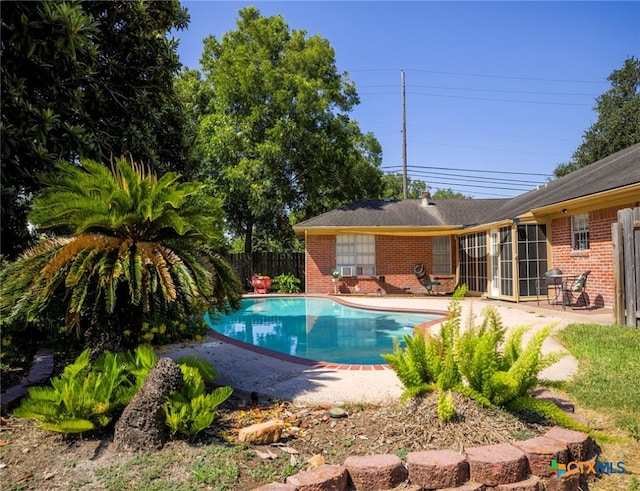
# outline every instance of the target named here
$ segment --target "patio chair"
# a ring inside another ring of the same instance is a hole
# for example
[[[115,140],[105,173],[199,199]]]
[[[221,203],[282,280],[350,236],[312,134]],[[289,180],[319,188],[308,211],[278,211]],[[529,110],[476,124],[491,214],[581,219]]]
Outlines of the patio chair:
[[[539,306],[539,299],[541,290],[544,288],[546,291],[547,300],[550,305],[558,305],[562,303],[562,271],[556,268],[548,271],[544,274],[544,278],[538,279],[538,291],[537,302]]]
[[[572,306],[572,308],[576,308],[582,306],[588,311],[591,307],[588,295],[586,291],[587,278],[591,271],[586,271],[574,279],[566,281],[563,286],[563,293],[565,301],[564,305]]]
[[[420,263],[414,265],[414,273],[419,282],[426,288],[428,293],[432,294],[437,292],[433,288],[440,286],[441,283],[438,281],[431,281],[429,276],[426,271],[424,264]]]

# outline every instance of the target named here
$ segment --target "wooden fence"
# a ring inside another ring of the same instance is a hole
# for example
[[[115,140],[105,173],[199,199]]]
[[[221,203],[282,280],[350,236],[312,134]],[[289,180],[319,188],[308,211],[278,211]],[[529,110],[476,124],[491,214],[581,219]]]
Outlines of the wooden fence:
[[[260,274],[274,277],[283,274],[290,274],[301,280],[300,287],[301,291],[304,291],[305,276],[304,263],[304,252],[253,252],[249,254],[242,253],[228,254],[227,259],[241,279],[247,289],[250,287],[249,280],[253,274]]]
[[[612,238],[614,254],[614,282],[615,286],[614,309],[614,316],[616,324],[638,327],[640,318],[640,208],[618,210],[618,222],[612,224]]]

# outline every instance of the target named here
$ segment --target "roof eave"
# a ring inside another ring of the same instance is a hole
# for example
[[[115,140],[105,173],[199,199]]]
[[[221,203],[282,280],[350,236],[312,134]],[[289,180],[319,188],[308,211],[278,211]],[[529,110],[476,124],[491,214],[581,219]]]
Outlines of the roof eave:
[[[603,200],[606,200],[607,207],[614,207],[638,202],[640,194],[640,183],[634,183],[626,186],[611,190],[607,190],[597,193],[551,204],[546,206],[535,208],[526,213],[538,218],[543,217],[549,217],[553,218],[558,216],[567,214],[572,215],[583,213],[593,210],[602,208]]]
[[[445,226],[331,226],[293,227],[294,232],[298,235],[333,235],[341,234],[382,235],[415,236],[449,235],[454,231],[462,229],[463,225],[447,225]]]

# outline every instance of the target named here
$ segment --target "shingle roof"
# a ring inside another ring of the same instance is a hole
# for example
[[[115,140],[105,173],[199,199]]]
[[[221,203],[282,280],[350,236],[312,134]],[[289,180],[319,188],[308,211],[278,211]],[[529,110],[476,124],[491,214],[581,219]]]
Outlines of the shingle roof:
[[[433,200],[434,206],[422,206],[421,199],[397,200],[373,200],[354,203],[326,213],[297,224],[294,228],[300,230],[319,227],[437,227],[445,226],[466,227],[508,219],[538,208],[598,193],[623,187],[640,182],[640,143],[639,143],[565,176],[552,181],[541,187],[514,198],[499,199]]]
[[[487,223],[511,217],[538,208],[627,186],[633,184],[640,183],[640,143],[639,143],[594,163],[548,183],[544,186],[513,198],[500,209],[484,218]]]
[[[295,228],[332,227],[418,227],[461,226],[483,222],[482,218],[489,213],[491,209],[502,206],[506,199],[480,200],[432,200],[433,206],[422,206],[420,198],[406,200],[373,200],[354,203],[323,214],[298,224]]]

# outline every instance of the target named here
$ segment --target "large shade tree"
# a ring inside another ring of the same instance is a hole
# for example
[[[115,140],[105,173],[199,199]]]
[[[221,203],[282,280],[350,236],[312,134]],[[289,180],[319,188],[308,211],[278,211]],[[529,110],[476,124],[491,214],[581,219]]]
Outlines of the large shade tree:
[[[558,165],[554,171],[555,177],[561,177],[573,171],[591,164],[616,152],[624,149],[640,141],[640,60],[634,57],[625,60],[623,67],[618,70],[614,70],[608,78],[611,83],[611,89],[598,97],[594,109],[598,114],[598,120],[583,134],[583,140],[574,153],[570,162]]]
[[[403,199],[404,193],[403,189],[404,183],[403,173],[395,172],[397,173],[388,173],[383,176],[383,192],[380,198],[399,200]],[[415,180],[408,176],[406,177],[407,186],[407,197],[410,199],[420,198],[421,194],[427,187],[426,183],[421,180]]]
[[[185,140],[186,116],[172,84],[180,67],[177,52],[177,41],[167,37],[170,30],[186,28],[189,16],[176,0],[158,2],[128,1],[22,1],[2,2],[0,7],[1,21],[1,183],[2,187],[1,254],[12,256],[20,251],[28,240],[26,217],[31,195],[41,187],[36,176],[43,171],[50,171],[58,159],[72,162],[84,156],[102,162],[124,155],[148,164],[161,173],[171,168],[187,175],[193,161],[189,142]]]
[[[110,168],[94,161],[84,159],[81,166],[60,162],[53,173],[44,176],[43,182],[46,186],[36,197],[30,219],[42,231],[57,230],[57,237],[46,239],[4,268],[0,274],[1,287],[0,310],[4,322],[24,330],[44,316],[54,315],[62,304],[66,328],[82,334],[87,345],[95,350],[119,350],[136,346],[141,340],[143,324],[158,316],[201,316],[207,308],[225,310],[238,307],[242,291],[240,280],[219,253],[222,219],[221,202],[201,193],[202,184],[195,182],[180,182],[177,174],[169,171],[159,178],[145,166],[118,159]]]
[[[212,36],[205,39],[200,72],[186,71],[181,82],[190,88],[184,92],[191,94],[188,105],[198,119],[200,148],[204,159],[203,174],[213,180],[217,193],[224,198],[228,229],[233,236],[244,238],[246,252],[252,250],[254,236],[260,235],[287,241],[293,237],[292,222],[323,212],[348,201],[377,197],[381,190],[381,147],[372,134],[362,134],[357,123],[349,118],[349,113],[359,101],[354,85],[346,74],[337,72],[334,52],[328,41],[318,36],[307,36],[305,31],[290,29],[281,16],[263,17],[255,7],[241,9],[236,30],[227,33],[219,40]]]

